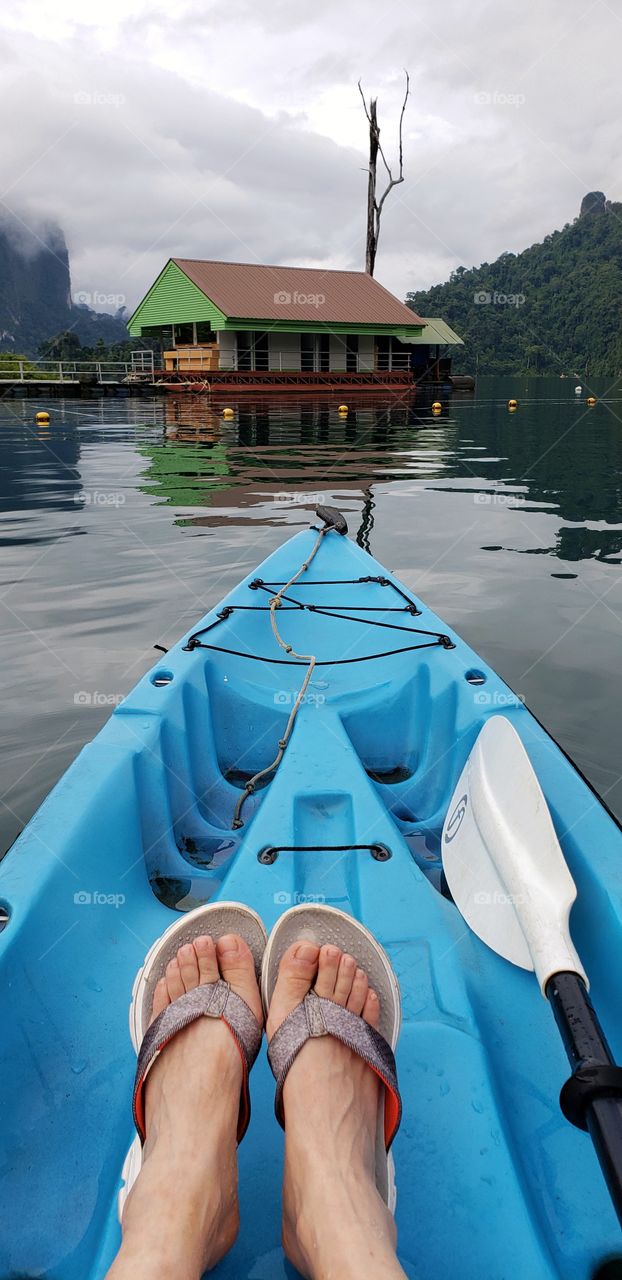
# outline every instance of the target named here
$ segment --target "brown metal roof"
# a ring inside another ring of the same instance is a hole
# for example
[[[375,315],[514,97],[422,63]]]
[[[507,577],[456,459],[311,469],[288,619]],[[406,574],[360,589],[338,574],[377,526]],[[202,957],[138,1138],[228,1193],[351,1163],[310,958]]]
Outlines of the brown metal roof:
[[[309,321],[317,323],[345,323],[379,325],[398,327],[423,325],[421,319],[374,279],[364,272],[220,262],[174,258],[174,262],[189,278],[228,318]]]

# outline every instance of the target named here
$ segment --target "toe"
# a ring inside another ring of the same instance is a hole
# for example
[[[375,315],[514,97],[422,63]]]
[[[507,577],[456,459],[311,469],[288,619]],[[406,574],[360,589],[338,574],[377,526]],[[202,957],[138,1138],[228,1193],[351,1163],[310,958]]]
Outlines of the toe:
[[[362,1013],[363,1019],[376,1029],[379,1029],[380,1019],[380,1002],[376,992],[369,988]]]
[[[152,1011],[152,1021],[157,1017],[170,1002],[168,992],[166,978],[161,978],[156,985],[154,992]]]
[[[280,962],[277,980],[271,1001],[268,1022],[268,1036],[271,1037],[284,1019],[304,998],[309,991],[316,976],[318,964],[319,947],[311,941],[301,940],[291,945],[284,954]]]
[[[356,973],[356,962],[352,956],[346,953],[341,956],[339,964],[335,985],[333,998],[335,1002],[345,1007],[351,994],[352,988]]]
[[[220,974],[215,944],[212,938],[207,935],[202,935],[194,939],[194,948],[198,962],[200,984],[206,984],[218,981]]]
[[[261,1000],[256,978],[253,956],[248,945],[238,934],[227,934],[220,938],[215,947],[221,974],[235,992],[243,998],[253,1011],[259,1021],[263,1023]]]
[[[165,976],[169,999],[171,1002],[182,996],[185,992],[185,988],[182,979],[178,959],[176,955],[168,964],[166,969]]]
[[[346,1006],[348,1010],[360,1016],[364,1009],[368,993],[368,977],[362,969],[357,968],[355,974],[350,993]]]
[[[193,944],[189,943],[180,948],[177,956],[181,978],[185,991],[188,992],[196,988],[199,984],[199,969],[197,956]]]
[[[319,956],[318,973],[315,984],[316,993],[321,997],[333,999],[342,952],[337,947],[330,945],[325,945],[321,948]]]

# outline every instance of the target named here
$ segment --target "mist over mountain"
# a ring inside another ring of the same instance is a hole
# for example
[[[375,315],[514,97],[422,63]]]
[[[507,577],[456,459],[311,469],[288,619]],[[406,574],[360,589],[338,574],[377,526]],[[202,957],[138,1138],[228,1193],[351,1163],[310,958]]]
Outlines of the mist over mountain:
[[[36,355],[41,344],[61,332],[69,330],[75,333],[83,345],[92,346],[101,338],[106,343],[120,342],[128,336],[124,309],[113,315],[95,311],[78,295],[76,300],[72,297],[69,256],[62,229],[55,223],[43,220],[38,224],[26,223],[13,216],[0,216],[0,350],[17,352],[32,356]]]
[[[616,376],[622,369],[622,204],[608,201],[603,191],[591,191],[583,199],[578,218],[520,253],[503,253],[495,262],[470,269],[459,267],[445,284],[407,293],[407,304],[422,316],[442,316],[464,338],[465,346],[454,360],[458,370],[484,374],[525,372]]]

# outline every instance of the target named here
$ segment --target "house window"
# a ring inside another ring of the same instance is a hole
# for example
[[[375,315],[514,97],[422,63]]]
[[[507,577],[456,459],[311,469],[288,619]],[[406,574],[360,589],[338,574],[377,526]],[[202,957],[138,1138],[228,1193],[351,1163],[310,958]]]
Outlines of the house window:
[[[253,332],[249,331],[237,331],[237,368],[240,370],[249,370],[253,369],[252,356]]]
[[[301,370],[310,372],[317,371],[330,371],[330,338],[328,333],[315,334],[311,333],[301,333],[300,338],[301,349],[300,347]]]
[[[146,340],[157,349],[162,350],[170,350],[173,346],[173,330],[172,326],[150,326],[142,328],[141,337]]]
[[[194,345],[194,327],[192,323],[186,323],[184,324],[176,324],[174,327],[174,346],[190,345]]]
[[[196,342],[200,345],[213,343],[217,341],[216,333],[212,329],[210,323],[206,321],[202,322],[200,321],[196,323]]]
[[[260,371],[269,369],[269,345],[268,334],[264,332],[248,331],[237,331],[237,369],[242,370],[256,370]]]
[[[346,372],[358,372],[358,352],[359,346],[358,335],[347,335],[346,342]]]
[[[311,333],[301,333],[300,338],[300,342],[301,348],[300,353],[301,371],[312,372],[315,370],[315,357],[316,335]]]
[[[385,335],[381,335],[376,340],[376,353],[377,369],[386,371],[390,369],[391,365],[391,338]]]
[[[392,343],[391,368],[395,370],[405,371],[411,367],[412,347],[404,344],[398,339],[394,337]]]
[[[254,339],[253,348],[253,353],[254,357],[253,366],[255,370],[262,371],[268,370],[269,366],[269,347],[268,334],[264,332],[257,332],[252,335]]]

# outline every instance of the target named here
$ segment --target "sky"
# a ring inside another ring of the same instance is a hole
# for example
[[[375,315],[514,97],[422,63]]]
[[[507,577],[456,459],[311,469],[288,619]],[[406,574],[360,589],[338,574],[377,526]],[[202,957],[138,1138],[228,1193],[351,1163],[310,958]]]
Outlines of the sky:
[[[583,194],[595,188],[622,200],[622,78],[619,74],[622,10],[616,0],[446,0],[442,5],[412,0],[181,0],[174,6],[155,0],[53,0],[16,0],[0,20],[1,206],[25,254],[39,246],[47,219],[60,223],[68,242],[74,296],[102,310],[133,309],[170,256],[364,269],[367,126],[356,82],[378,97],[381,138],[389,163],[397,159],[397,126],[407,68],[412,86],[404,123],[404,183],[392,192],[385,207],[375,276],[398,295],[443,281],[457,265],[476,266],[506,251],[516,252],[576,217]]]

